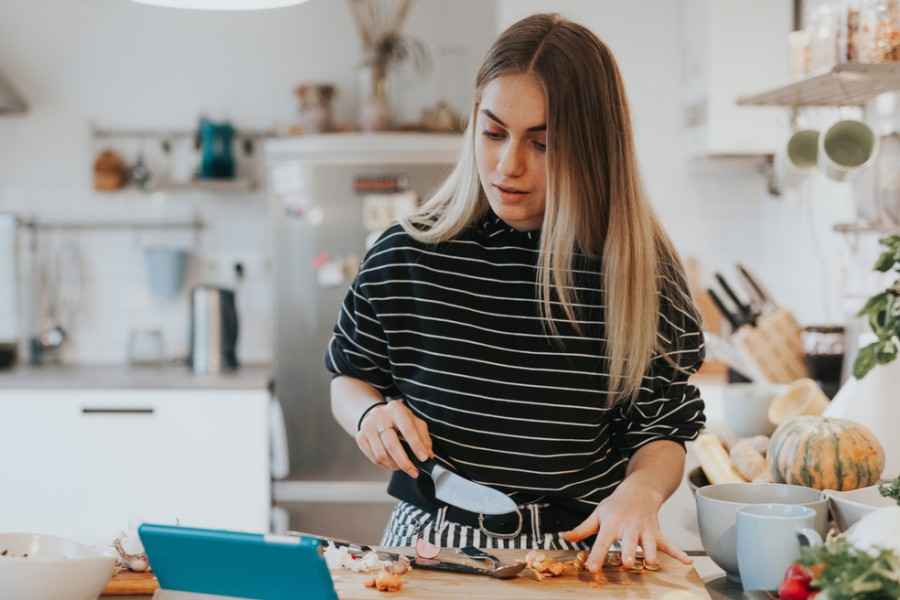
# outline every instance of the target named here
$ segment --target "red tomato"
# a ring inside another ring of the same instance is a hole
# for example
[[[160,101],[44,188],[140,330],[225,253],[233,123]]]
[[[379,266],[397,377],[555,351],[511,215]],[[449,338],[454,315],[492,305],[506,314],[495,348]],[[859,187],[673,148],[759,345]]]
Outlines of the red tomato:
[[[808,600],[813,593],[806,583],[799,579],[785,579],[779,589],[779,600]]]
[[[803,581],[807,583],[811,581],[812,575],[808,569],[799,563],[795,563],[788,567],[785,573],[784,578],[785,580],[792,579]]]

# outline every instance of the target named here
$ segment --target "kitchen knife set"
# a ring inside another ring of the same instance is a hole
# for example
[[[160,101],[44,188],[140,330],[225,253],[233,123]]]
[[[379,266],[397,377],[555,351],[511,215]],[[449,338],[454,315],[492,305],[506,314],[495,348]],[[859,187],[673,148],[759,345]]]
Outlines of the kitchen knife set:
[[[752,380],[773,383],[788,383],[809,376],[804,360],[801,327],[791,312],[777,304],[758,278],[742,265],[738,263],[737,268],[747,301],[738,294],[721,273],[716,273],[715,278],[724,294],[711,287],[707,291],[711,299],[731,327],[731,335],[727,343],[730,348],[722,347],[722,341],[707,333],[707,338],[721,349],[717,353],[736,370]],[[730,354],[732,360],[728,359],[730,350],[737,351]]]

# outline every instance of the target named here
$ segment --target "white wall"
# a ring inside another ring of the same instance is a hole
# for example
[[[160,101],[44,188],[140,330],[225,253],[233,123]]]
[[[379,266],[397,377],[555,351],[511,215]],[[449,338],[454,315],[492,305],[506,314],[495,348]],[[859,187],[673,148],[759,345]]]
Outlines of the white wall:
[[[171,355],[183,352],[187,325],[185,297],[165,304],[148,297],[141,246],[156,241],[183,243],[221,264],[244,259],[249,275],[239,299],[243,320],[241,348],[245,361],[265,361],[271,357],[270,258],[264,200],[261,196],[174,196],[157,203],[141,196],[101,195],[91,191],[91,163],[98,148],[90,141],[89,122],[116,127],[191,127],[201,111],[248,128],[290,124],[296,113],[292,89],[302,80],[327,80],[338,84],[337,116],[344,121],[354,118],[359,42],[343,0],[312,0],[300,6],[267,12],[222,14],[168,10],[136,4],[128,0],[6,0],[0,4],[0,68],[28,99],[32,110],[23,117],[0,117],[0,210],[53,219],[189,218],[195,211],[210,223],[210,230],[198,240],[186,234],[159,235],[116,233],[77,236],[87,256],[88,284],[83,312],[77,318],[69,359],[79,362],[123,362],[130,327],[163,327]],[[739,259],[761,274],[778,299],[807,322],[841,319],[838,297],[844,242],[830,231],[831,222],[851,220],[853,209],[848,188],[816,178],[807,191],[814,208],[794,197],[776,201],[766,196],[764,178],[748,165],[688,162],[684,153],[678,97],[678,56],[677,3],[661,0],[639,2],[583,0],[420,0],[409,15],[408,30],[428,42],[437,61],[433,76],[417,83],[406,75],[398,111],[404,120],[416,118],[421,107],[445,96],[459,110],[469,101],[471,82],[483,54],[499,30],[518,18],[537,11],[556,10],[592,28],[610,45],[620,62],[631,103],[643,176],[654,203],[682,253],[699,257],[709,269],[728,269]],[[201,278],[203,263],[198,260],[190,281]],[[824,253],[819,254],[812,232],[816,231]],[[122,147],[133,160],[137,146]],[[868,255],[855,272],[869,268]]]
[[[686,158],[678,84],[680,71],[678,3],[667,0],[646,0],[639,2],[576,0],[498,0],[498,31],[533,12],[557,12],[592,29],[613,50],[624,77],[634,119],[636,142],[644,181],[656,209],[682,254],[697,256],[710,273],[717,269],[729,273],[736,261],[742,261],[763,278],[777,300],[795,312],[803,323],[843,321],[845,310],[841,305],[841,292],[849,286],[843,273],[846,242],[830,230],[833,223],[853,220],[854,208],[849,184],[832,184],[817,174],[800,193],[792,193],[779,200],[767,195],[765,179],[752,162],[691,161]],[[870,270],[873,251],[870,238],[861,264],[851,268]]]
[[[271,357],[270,251],[265,200],[261,195],[214,196],[174,195],[160,202],[138,195],[102,195],[91,190],[91,164],[98,148],[91,141],[89,124],[125,128],[191,128],[200,113],[233,120],[238,127],[263,128],[291,124],[296,114],[293,88],[304,79],[337,83],[336,113],[340,121],[354,120],[360,43],[344,0],[312,0],[300,6],[263,12],[217,13],[163,9],[121,0],[4,0],[0,5],[0,67],[32,105],[28,115],[0,118],[0,210],[49,219],[182,219],[199,213],[211,227],[198,241],[191,234],[139,234],[113,232],[48,238],[50,245],[76,238],[86,257],[87,284],[84,307],[72,325],[74,339],[67,358],[74,362],[122,363],[130,327],[162,327],[170,354],[184,353],[188,312],[184,293],[177,302],[157,302],[148,296],[141,247],[155,241],[187,245],[223,265],[239,258],[247,264],[247,279],[239,294],[242,323],[241,355],[246,362],[268,361]],[[406,30],[427,42],[436,63],[432,75],[420,81],[406,74],[399,84],[403,91],[397,110],[402,121],[416,120],[422,107],[445,97],[459,110],[470,100],[470,80],[496,29],[494,3],[477,0],[442,2],[419,1],[410,12]],[[139,148],[134,144],[120,147],[133,161]],[[190,280],[200,279],[204,263],[198,260]]]

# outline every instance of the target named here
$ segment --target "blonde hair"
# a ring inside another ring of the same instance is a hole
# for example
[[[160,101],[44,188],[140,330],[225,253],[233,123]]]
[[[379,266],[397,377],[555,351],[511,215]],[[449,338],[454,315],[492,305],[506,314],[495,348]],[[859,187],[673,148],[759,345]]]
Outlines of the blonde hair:
[[[659,329],[660,295],[665,297],[699,324],[700,319],[684,280],[684,272],[676,250],[657,219],[642,188],[634,148],[631,119],[622,79],[612,53],[590,30],[554,14],[537,14],[518,21],[501,34],[489,51],[476,77],[476,92],[458,163],[438,191],[416,211],[400,222],[405,231],[420,242],[433,244],[451,239],[486,215],[489,207],[478,176],[475,154],[475,124],[482,90],[491,81],[503,75],[532,74],[544,88],[547,123],[547,193],[541,235],[538,271],[543,322],[558,335],[550,304],[555,293],[567,318],[574,321],[571,263],[578,253],[602,257],[606,331],[605,357],[611,402],[635,399],[655,351],[677,368],[681,368],[668,356],[680,346],[676,334],[672,340],[660,339]],[[574,327],[584,335],[578,322]]]

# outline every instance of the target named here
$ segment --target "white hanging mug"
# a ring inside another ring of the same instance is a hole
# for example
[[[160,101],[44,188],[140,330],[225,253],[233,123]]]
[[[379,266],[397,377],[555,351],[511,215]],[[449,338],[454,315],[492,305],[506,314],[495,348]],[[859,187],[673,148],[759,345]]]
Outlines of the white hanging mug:
[[[844,181],[856,173],[873,163],[879,148],[879,140],[872,128],[862,121],[854,119],[846,119],[835,122],[819,136],[818,161],[819,168],[831,179],[837,181]]]
[[[775,164],[776,176],[783,187],[792,187],[798,184],[809,175],[815,169],[818,159],[819,131],[811,129],[801,129],[792,133],[787,142],[777,153]]]

